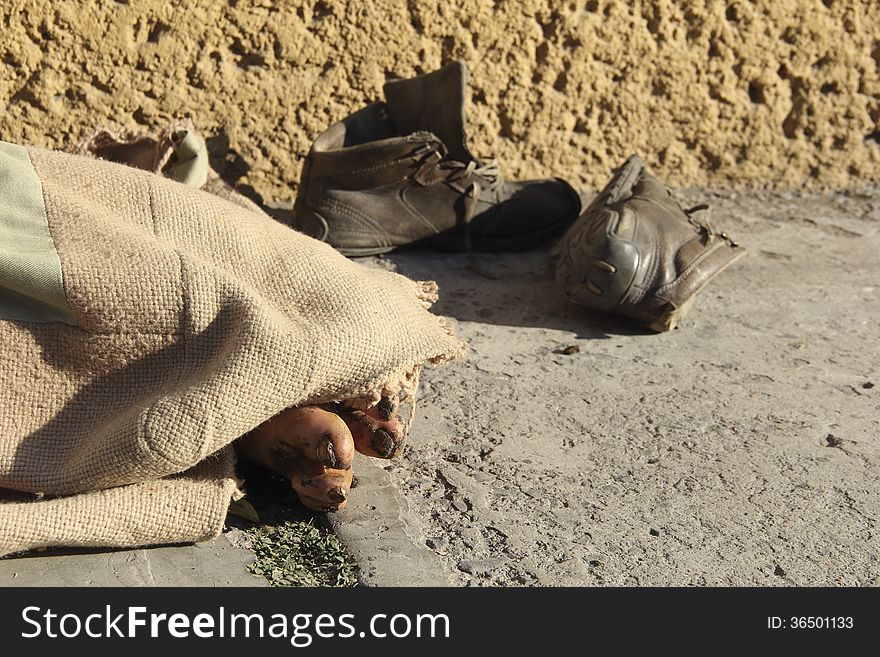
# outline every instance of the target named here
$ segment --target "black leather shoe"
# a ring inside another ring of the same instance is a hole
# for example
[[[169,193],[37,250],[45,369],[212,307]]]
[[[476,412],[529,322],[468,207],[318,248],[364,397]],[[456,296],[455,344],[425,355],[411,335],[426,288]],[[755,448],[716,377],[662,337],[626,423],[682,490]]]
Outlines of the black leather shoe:
[[[446,250],[503,251],[530,249],[563,232],[581,210],[578,196],[567,183],[559,179],[512,182],[504,181],[496,160],[484,161],[475,158],[467,148],[464,107],[467,72],[463,64],[455,61],[437,71],[410,79],[391,81],[384,86],[386,101],[375,103],[334,124],[315,141],[305,163],[295,209],[294,227],[314,237],[326,241],[348,256],[384,253],[405,245],[424,244]]]

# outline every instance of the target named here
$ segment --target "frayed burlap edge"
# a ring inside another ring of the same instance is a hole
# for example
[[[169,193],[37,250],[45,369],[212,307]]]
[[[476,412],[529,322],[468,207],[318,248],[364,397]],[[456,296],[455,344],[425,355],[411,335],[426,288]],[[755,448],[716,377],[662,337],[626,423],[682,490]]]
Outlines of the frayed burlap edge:
[[[235,457],[234,448],[230,445],[182,473],[162,479],[62,497],[35,496],[0,490],[0,557],[56,546],[88,548],[127,548],[196,542],[215,538],[223,529],[230,501],[242,497],[234,471]]]

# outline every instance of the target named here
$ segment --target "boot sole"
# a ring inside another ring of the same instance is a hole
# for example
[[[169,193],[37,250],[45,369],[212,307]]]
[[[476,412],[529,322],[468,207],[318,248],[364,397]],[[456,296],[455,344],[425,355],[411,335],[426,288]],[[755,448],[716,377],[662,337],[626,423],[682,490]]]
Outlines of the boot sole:
[[[347,257],[364,257],[384,254],[401,248],[400,246],[378,247],[361,247],[349,248],[336,246],[329,242],[328,243],[336,250]]]
[[[473,240],[473,252],[514,252],[531,250],[542,243],[559,235],[569,226],[571,220],[567,219],[543,230],[507,238],[482,238]],[[382,247],[347,247],[337,246],[329,242],[334,248],[342,254],[349,257],[364,257],[385,254],[393,251],[413,248],[426,247],[449,253],[465,252],[464,239],[461,235],[448,236],[440,235],[428,238],[404,244]]]
[[[459,253],[468,250],[464,247],[462,235],[454,236],[439,236],[420,240],[404,244],[385,247],[343,247],[330,244],[343,255],[350,257],[364,257],[384,254],[397,250],[426,247],[449,253]],[[567,228],[568,222],[562,224],[543,231],[525,234],[509,238],[502,238],[474,239],[472,251],[477,252],[514,252],[531,250],[542,243],[562,233]]]

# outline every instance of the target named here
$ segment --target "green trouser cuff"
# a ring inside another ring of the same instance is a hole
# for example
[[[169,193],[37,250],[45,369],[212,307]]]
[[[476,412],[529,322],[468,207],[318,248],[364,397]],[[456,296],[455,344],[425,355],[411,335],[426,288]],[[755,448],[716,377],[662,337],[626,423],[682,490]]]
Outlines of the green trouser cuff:
[[[0,319],[28,322],[61,322],[76,326],[77,322],[69,306],[64,292],[61,263],[50,232],[41,183],[24,147],[0,141]]]

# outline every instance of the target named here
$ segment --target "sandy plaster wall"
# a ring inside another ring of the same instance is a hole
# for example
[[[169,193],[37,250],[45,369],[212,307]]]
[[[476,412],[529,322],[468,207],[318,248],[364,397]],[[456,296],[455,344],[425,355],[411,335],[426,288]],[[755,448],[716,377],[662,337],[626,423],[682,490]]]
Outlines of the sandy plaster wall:
[[[210,147],[224,173],[271,201],[292,197],[311,141],[329,124],[378,97],[385,79],[428,71],[455,57],[466,61],[471,71],[470,133],[474,152],[501,159],[504,172],[513,179],[557,174],[585,187],[599,185],[630,152],[640,152],[654,171],[673,185],[732,184],[849,187],[880,181],[880,81],[880,3],[874,0],[693,1],[543,0],[371,1],[311,0],[206,2],[7,0],[0,7],[0,100],[0,139],[56,146],[73,144],[93,127],[113,121],[132,127],[159,127],[172,117],[189,116],[210,139]]]

